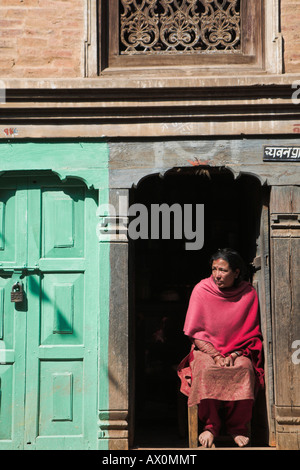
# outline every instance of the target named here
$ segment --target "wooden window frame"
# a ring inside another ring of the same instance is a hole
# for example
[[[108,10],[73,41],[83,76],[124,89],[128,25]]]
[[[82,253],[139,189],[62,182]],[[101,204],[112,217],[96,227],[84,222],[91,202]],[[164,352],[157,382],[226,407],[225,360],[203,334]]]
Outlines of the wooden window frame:
[[[279,31],[279,0],[242,0],[241,29],[241,52],[225,53],[220,51],[216,53],[171,54],[151,55],[146,54],[128,55],[119,55],[119,28],[115,24],[115,19],[119,17],[119,0],[99,0],[97,13],[98,19],[98,76],[114,76],[133,77],[137,75],[146,77],[157,76],[168,77],[175,76],[191,77],[205,74],[222,75],[233,75],[237,73],[251,74],[264,73],[282,73],[282,40]]]

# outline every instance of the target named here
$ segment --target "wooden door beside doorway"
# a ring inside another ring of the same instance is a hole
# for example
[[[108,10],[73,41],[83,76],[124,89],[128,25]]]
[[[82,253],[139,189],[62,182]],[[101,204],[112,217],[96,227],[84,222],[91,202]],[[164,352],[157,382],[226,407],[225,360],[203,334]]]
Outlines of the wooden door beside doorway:
[[[264,355],[265,390],[259,393],[256,399],[253,421],[256,425],[253,430],[258,434],[253,441],[256,442],[260,440],[266,445],[276,446],[275,431],[276,433],[273,413],[274,399],[273,349],[271,307],[271,280],[270,271],[271,267],[270,258],[270,240],[269,217],[269,188],[265,187],[262,192],[260,220],[258,222],[258,226],[257,249],[256,256],[253,261],[253,285],[257,292],[259,300],[261,329],[263,337]]]
[[[1,354],[0,375],[1,382],[0,435],[0,449],[97,449],[97,321],[98,295],[91,295],[91,286],[97,287],[97,240],[94,221],[96,213],[96,194],[74,180],[62,185],[55,177],[4,178],[0,180],[1,197],[0,296],[0,350]],[[25,295],[25,301],[19,305],[10,302],[10,291],[16,279],[23,283]]]
[[[295,346],[299,349],[300,331],[300,290],[299,286],[300,274],[299,264],[300,254],[300,186],[273,186],[271,191],[270,210],[272,269],[272,295],[274,354],[275,398],[276,440],[278,449],[300,449],[300,365],[293,355],[296,351]]]

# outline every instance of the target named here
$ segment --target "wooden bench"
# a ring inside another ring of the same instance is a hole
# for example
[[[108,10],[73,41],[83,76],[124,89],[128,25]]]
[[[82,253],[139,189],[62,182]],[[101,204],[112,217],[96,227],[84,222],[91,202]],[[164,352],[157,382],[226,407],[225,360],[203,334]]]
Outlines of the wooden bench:
[[[189,448],[194,448],[199,447],[198,434],[198,407],[199,406],[195,405],[191,407],[188,407],[188,432]]]

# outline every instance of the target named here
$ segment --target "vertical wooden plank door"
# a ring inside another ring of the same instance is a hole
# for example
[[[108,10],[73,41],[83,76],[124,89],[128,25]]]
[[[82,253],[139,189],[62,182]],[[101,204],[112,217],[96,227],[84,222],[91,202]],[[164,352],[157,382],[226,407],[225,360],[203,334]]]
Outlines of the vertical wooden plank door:
[[[0,211],[0,319],[0,449],[19,449],[23,448],[25,377],[25,344],[26,317],[22,308],[17,308],[10,302],[10,295],[13,285],[21,275],[14,269],[23,263],[26,256],[27,234],[24,223],[24,216],[18,218],[17,213],[26,215],[27,205],[27,191],[20,187],[17,191],[17,186],[3,180],[1,184]]]
[[[5,245],[0,253],[2,264],[1,268],[0,303],[2,297],[2,345],[1,350],[5,350],[5,360],[0,366],[1,373],[0,448],[57,449],[96,449],[97,441],[97,342],[98,280],[96,222],[96,194],[73,182],[60,185],[56,179],[34,177],[32,178],[1,182],[2,235]],[[15,279],[22,279],[26,298],[20,306],[10,303],[10,290]]]
[[[275,348],[274,367],[276,436],[277,448],[287,450],[300,450],[300,367],[299,362],[294,360],[293,354],[300,338],[300,290],[299,286],[300,272],[299,264],[300,252],[300,186],[273,186],[271,191],[270,210],[272,268],[273,312],[273,333]]]
[[[253,277],[253,285],[257,291],[259,297],[261,330],[264,342],[264,361],[265,383],[265,390],[257,394],[254,410],[254,416],[252,422],[252,442],[272,446],[276,445],[274,416],[272,412],[274,404],[274,388],[273,365],[273,350],[272,329],[271,306],[270,277],[270,271],[269,214],[269,194],[267,188],[262,188],[260,215],[258,228],[259,234],[256,243],[257,250],[253,265],[255,271]]]

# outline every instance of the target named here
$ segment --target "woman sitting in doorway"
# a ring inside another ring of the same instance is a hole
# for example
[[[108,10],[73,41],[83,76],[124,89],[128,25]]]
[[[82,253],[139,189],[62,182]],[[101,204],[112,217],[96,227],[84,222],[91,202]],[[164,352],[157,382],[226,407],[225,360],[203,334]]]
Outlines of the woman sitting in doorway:
[[[257,294],[254,288],[247,282],[243,280],[244,263],[238,253],[230,249],[220,249],[211,258],[212,275],[198,283],[192,292],[184,326],[184,332],[193,342],[190,354],[181,363],[178,368],[178,374],[181,380],[181,392],[188,396],[188,406],[198,405],[199,418],[204,424],[204,429],[199,438],[200,445],[211,448],[220,430],[221,424],[219,413],[221,403],[226,412],[225,423],[227,431],[231,435],[238,446],[243,447],[249,443],[248,426],[251,419],[254,399],[259,388],[264,386],[263,356],[262,339],[259,323]]]

